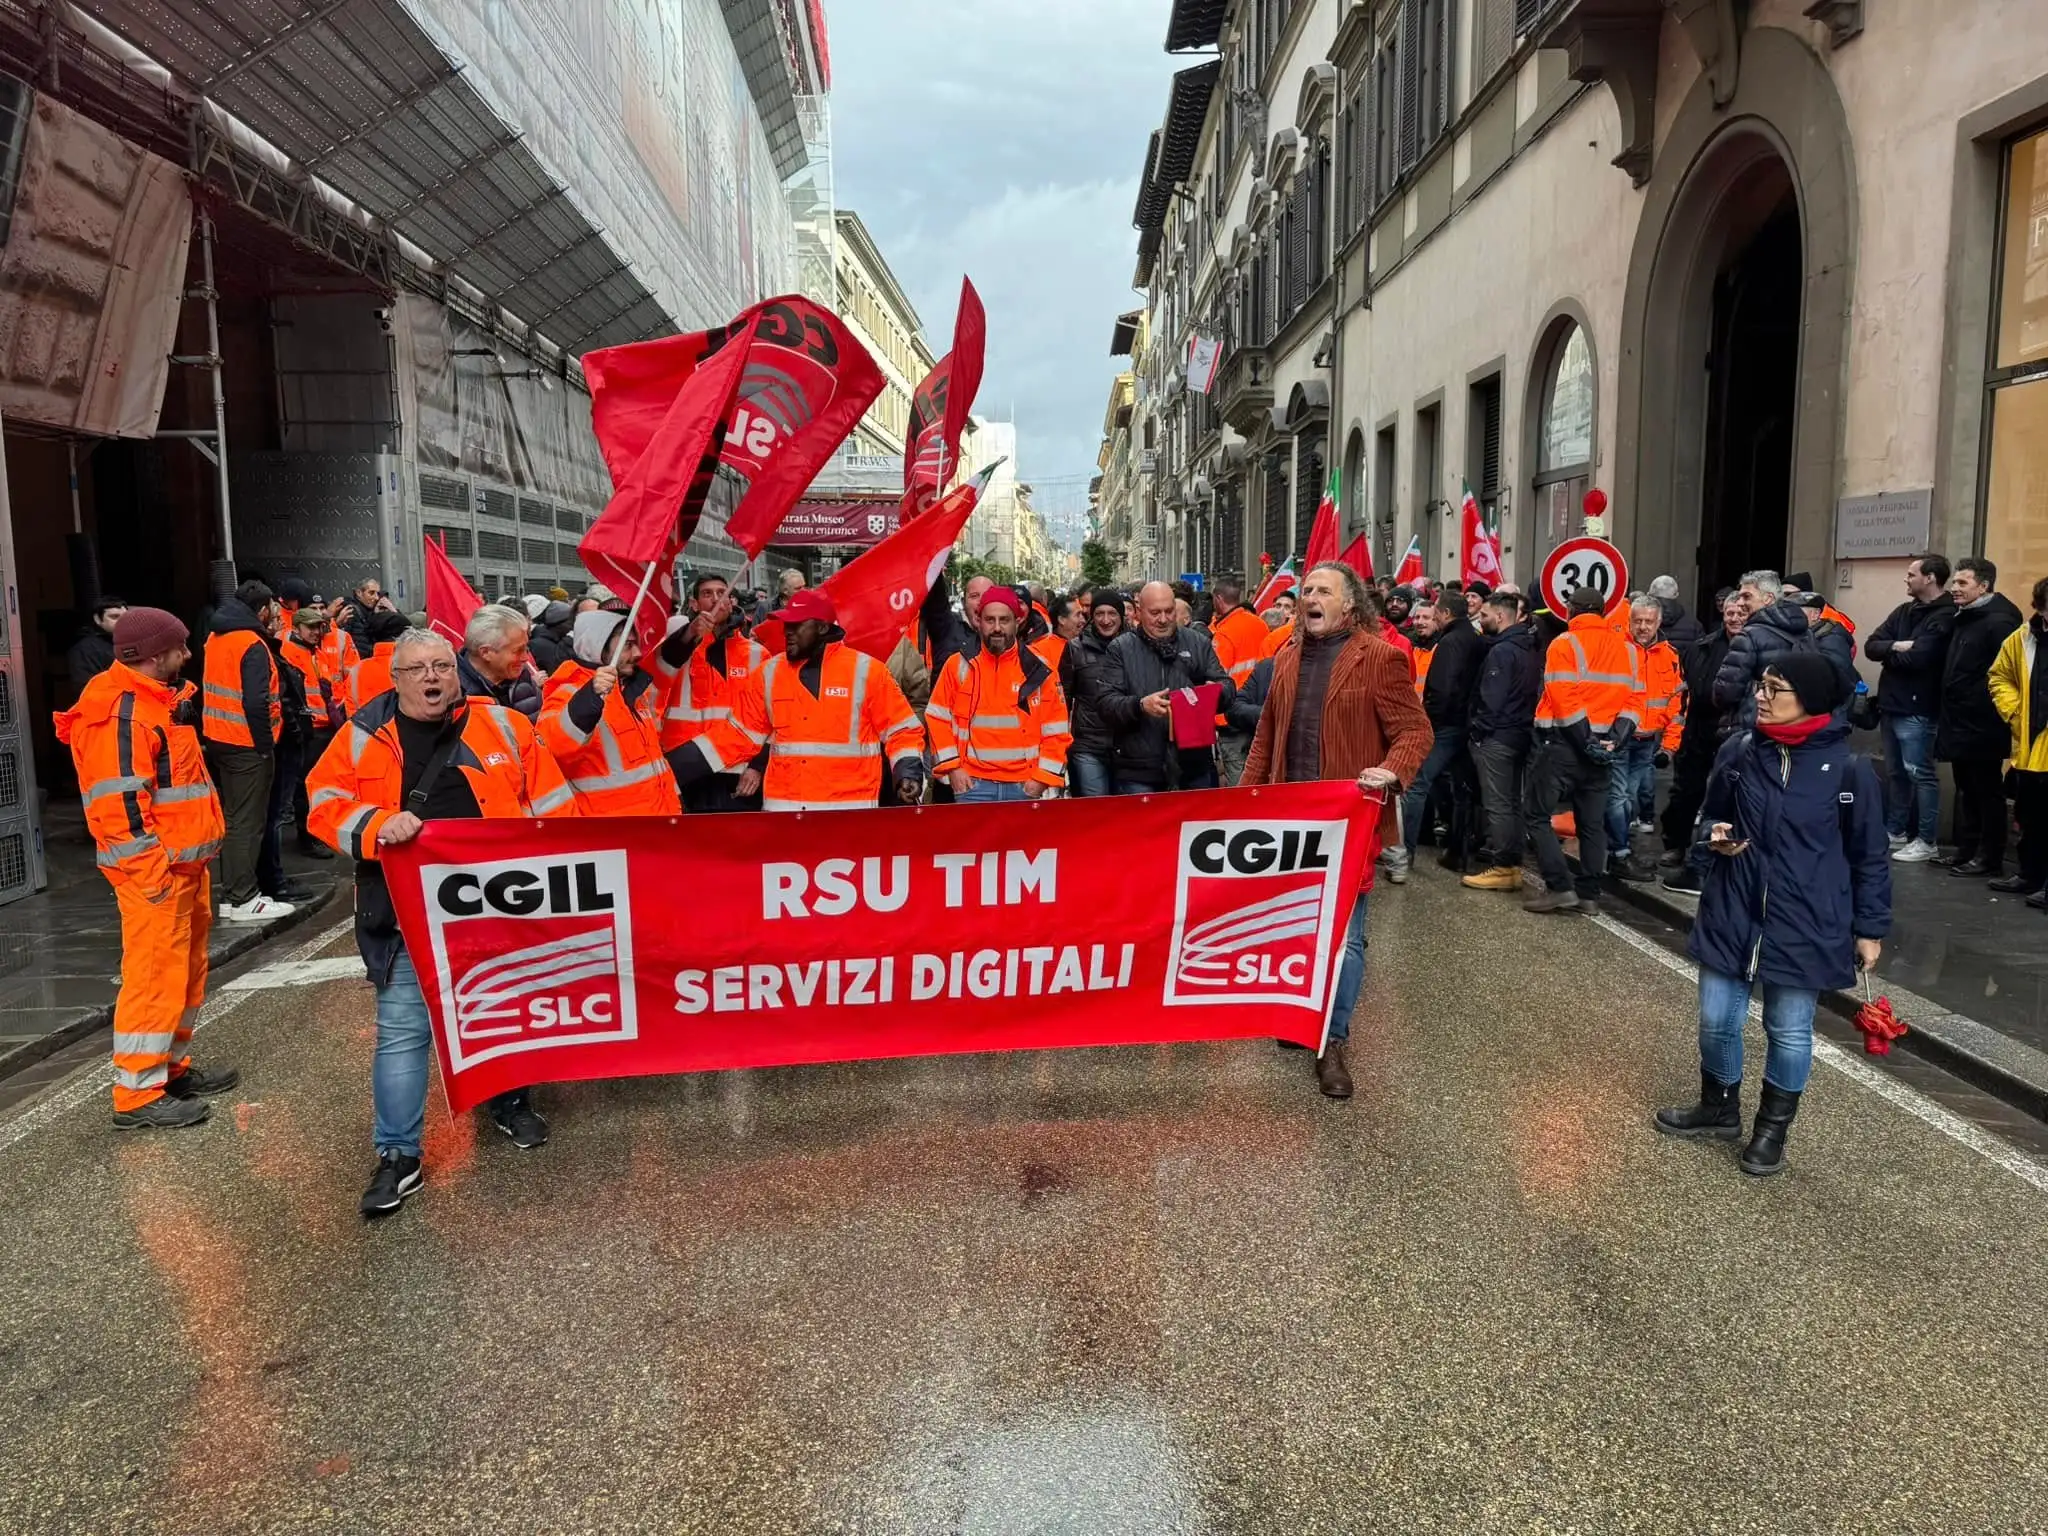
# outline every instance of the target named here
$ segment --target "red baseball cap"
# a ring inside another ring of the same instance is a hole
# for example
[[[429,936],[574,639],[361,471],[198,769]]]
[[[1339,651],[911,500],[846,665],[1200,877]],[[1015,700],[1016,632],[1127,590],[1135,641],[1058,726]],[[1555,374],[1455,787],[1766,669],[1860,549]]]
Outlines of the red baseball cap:
[[[770,616],[791,624],[817,620],[833,626],[837,623],[836,608],[830,596],[820,588],[804,588],[795,593],[783,607]]]

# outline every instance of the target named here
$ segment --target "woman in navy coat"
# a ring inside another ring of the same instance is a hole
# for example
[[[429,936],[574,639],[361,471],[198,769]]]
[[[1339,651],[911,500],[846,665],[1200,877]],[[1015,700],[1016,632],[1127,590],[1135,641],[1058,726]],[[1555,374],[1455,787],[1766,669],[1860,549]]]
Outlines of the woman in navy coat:
[[[1890,870],[1881,785],[1871,764],[1848,751],[1846,722],[1831,718],[1845,700],[1839,669],[1820,653],[1792,651],[1772,662],[1756,689],[1757,724],[1723,748],[1712,772],[1700,821],[1714,859],[1688,947],[1699,968],[1701,1095],[1698,1105],[1656,1113],[1657,1130],[1686,1138],[1740,1139],[1743,1033],[1753,989],[1761,988],[1768,1049],[1759,1108],[1740,1165],[1750,1175],[1773,1175],[1785,1166],[1784,1143],[1811,1069],[1813,1020],[1820,992],[1854,985],[1857,970],[1873,968],[1890,925]]]

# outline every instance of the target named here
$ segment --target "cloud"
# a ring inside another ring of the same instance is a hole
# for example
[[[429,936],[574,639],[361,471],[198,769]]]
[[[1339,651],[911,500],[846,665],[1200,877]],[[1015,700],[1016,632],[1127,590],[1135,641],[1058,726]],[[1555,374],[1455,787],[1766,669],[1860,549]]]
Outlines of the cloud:
[[[1130,288],[1137,236],[1130,223],[1147,136],[1163,115],[1175,61],[1161,51],[1167,7],[1124,0],[845,0],[830,11],[836,200],[860,213],[918,311],[936,351],[948,346],[961,274],[971,275],[989,313],[989,351],[978,412],[999,419],[1017,416],[1021,477],[1047,487],[1040,504],[1085,503],[1085,479],[1094,472],[1109,382],[1122,366],[1107,354],[1114,316],[1140,302]]]

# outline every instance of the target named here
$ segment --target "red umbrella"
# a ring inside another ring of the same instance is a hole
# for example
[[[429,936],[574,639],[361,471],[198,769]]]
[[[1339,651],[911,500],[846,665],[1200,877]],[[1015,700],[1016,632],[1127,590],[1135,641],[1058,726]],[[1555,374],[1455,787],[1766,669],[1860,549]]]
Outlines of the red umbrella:
[[[1865,1001],[1855,1017],[1854,1024],[1865,1036],[1865,1053],[1873,1055],[1889,1055],[1892,1041],[1907,1033],[1907,1025],[1895,1015],[1888,997],[1871,998],[1871,976],[1867,971],[1862,974]]]

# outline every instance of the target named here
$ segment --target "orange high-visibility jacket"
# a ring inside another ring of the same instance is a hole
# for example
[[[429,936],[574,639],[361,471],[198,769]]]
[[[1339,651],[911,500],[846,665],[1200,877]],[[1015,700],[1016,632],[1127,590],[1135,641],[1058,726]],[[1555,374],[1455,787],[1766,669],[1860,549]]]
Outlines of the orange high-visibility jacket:
[[[1264,640],[1261,657],[1273,656],[1279,652],[1294,635],[1294,623],[1290,620],[1269,632]]]
[[[1219,662],[1227,672],[1236,688],[1241,690],[1249,683],[1258,662],[1267,652],[1266,647],[1271,634],[1261,619],[1247,607],[1240,605],[1212,623],[1210,637]]]
[[[297,670],[303,680],[306,696],[316,730],[328,729],[335,723],[337,714],[345,714],[345,707],[339,696],[338,680],[332,670],[322,648],[309,647],[299,642],[295,635],[288,634],[282,644],[282,652],[287,662]]]
[[[1677,750],[1683,731],[1686,704],[1682,662],[1675,648],[1667,641],[1659,640],[1646,648],[1630,642],[1636,651],[1643,688],[1638,700],[1638,735],[1659,738],[1659,745],[1669,751]]]
[[[1052,673],[1057,678],[1067,641],[1055,632],[1041,637],[1029,645],[1028,650],[1043,660]]]
[[[332,625],[322,639],[320,651],[340,692],[352,668],[362,659],[351,635],[338,625]]]
[[[562,663],[548,679],[538,723],[540,739],[556,761],[577,798],[579,815],[591,816],[674,815],[682,810],[675,778],[662,753],[659,701],[664,688],[652,674],[631,703],[627,699],[629,678],[622,678],[602,700],[595,723],[586,728],[572,715],[571,703],[594,677],[597,670],[573,658]]]
[[[1422,697],[1428,672],[1433,658],[1434,646],[1415,646],[1410,653],[1410,662],[1414,677],[1414,686],[1418,699]]]
[[[390,671],[390,661],[396,647],[396,641],[375,644],[372,655],[357,662],[348,671],[346,682],[347,706],[351,714],[362,708],[373,699],[391,691],[393,687]]]
[[[1566,632],[1551,642],[1546,654],[1544,685],[1534,722],[1538,730],[1571,731],[1581,727],[1603,737],[1611,733],[1618,722],[1626,720],[1632,729],[1640,725],[1638,701],[1644,690],[1635,645],[1616,632],[1601,615],[1583,614],[1572,619]]]
[[[770,756],[764,779],[764,810],[834,810],[876,806],[881,785],[880,758],[894,765],[921,757],[925,735],[901,690],[882,663],[835,640],[827,645],[819,661],[815,695],[786,655],[772,655],[731,693],[731,718],[713,724],[695,743],[716,772],[736,771],[767,746]]]
[[[309,831],[341,852],[358,859],[379,860],[378,830],[403,807],[403,753],[397,729],[397,694],[388,692],[371,701],[335,737],[307,777]],[[539,742],[530,723],[516,711],[479,699],[457,701],[461,741],[449,761],[449,770],[462,772],[485,818],[575,816],[575,798],[555,762]]]
[[[933,772],[943,775],[962,769],[975,778],[1008,783],[1036,782],[1056,788],[1065,783],[1065,763],[1071,737],[1067,706],[1056,677],[1041,656],[1012,646],[998,658],[979,645],[946,660],[925,714],[934,755]]]
[[[168,888],[174,867],[202,865],[217,854],[224,828],[222,811],[204,761],[198,731],[178,719],[180,708],[196,697],[192,684],[162,684],[118,661],[90,681],[73,709],[55,716],[57,738],[71,749],[88,825],[98,846],[97,864],[116,887],[128,881],[153,898]]]
[[[736,632],[723,639],[700,644],[692,652],[685,666],[670,674],[660,661],[658,648],[647,660],[658,679],[665,678],[663,692],[666,702],[661,711],[661,746],[669,752],[697,738],[714,723],[730,720],[732,691],[768,658],[765,649],[749,637]]]
[[[266,744],[276,742],[283,731],[280,686],[275,660],[264,637],[251,628],[209,635],[204,647],[202,711],[202,734],[205,740],[224,746],[255,747],[257,730],[264,731]]]

